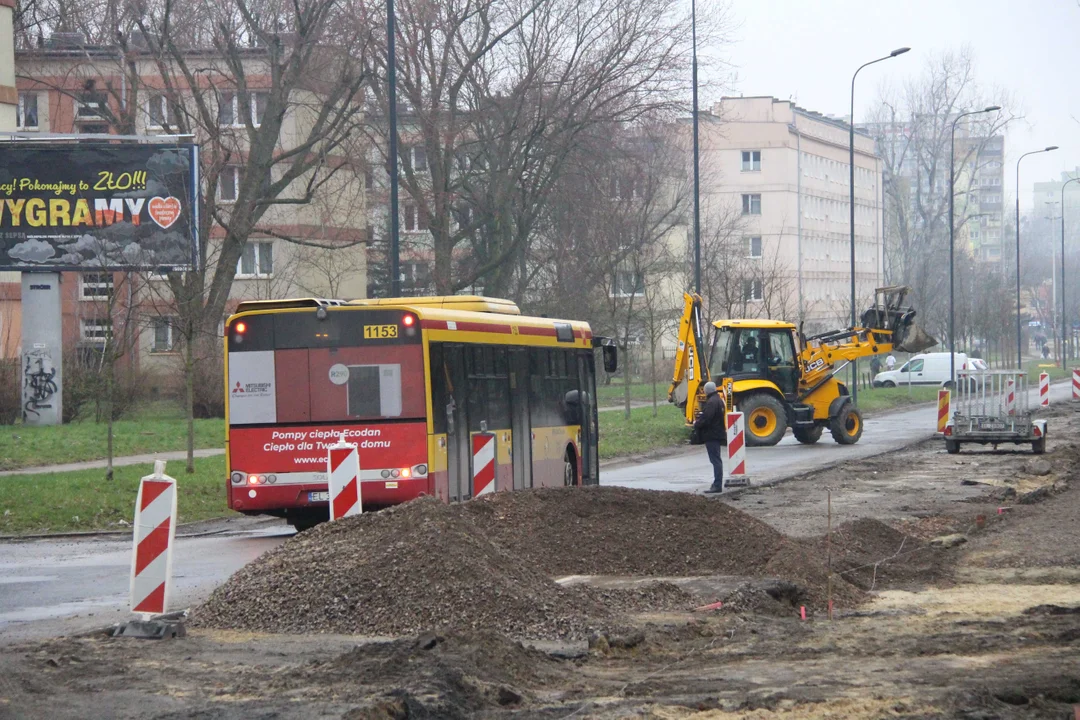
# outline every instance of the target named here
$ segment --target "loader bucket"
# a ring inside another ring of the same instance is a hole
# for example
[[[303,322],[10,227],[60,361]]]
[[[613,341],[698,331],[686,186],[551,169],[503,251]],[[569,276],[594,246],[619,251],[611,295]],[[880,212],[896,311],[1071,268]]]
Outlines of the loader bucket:
[[[916,353],[936,345],[938,341],[913,322],[901,324],[894,332],[894,349],[901,352]]]

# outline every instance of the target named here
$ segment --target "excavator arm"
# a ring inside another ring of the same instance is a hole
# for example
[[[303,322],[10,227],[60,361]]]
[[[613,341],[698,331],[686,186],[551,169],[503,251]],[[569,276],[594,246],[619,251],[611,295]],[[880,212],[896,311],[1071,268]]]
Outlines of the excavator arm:
[[[684,310],[680,321],[673,373],[668,397],[670,402],[683,409],[688,423],[694,422],[697,405],[697,396],[703,392],[703,385],[709,381],[709,371],[707,365],[702,359],[705,339],[701,314],[702,298],[695,293],[684,293]]]

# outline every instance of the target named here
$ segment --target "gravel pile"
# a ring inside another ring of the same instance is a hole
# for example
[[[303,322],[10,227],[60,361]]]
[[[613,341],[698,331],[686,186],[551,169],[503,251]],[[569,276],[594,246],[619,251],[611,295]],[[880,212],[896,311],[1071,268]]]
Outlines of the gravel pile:
[[[459,506],[449,506],[432,499],[422,499],[402,506],[329,523],[297,535],[239,571],[211,595],[193,616],[195,625],[269,632],[331,632],[372,635],[409,635],[442,628],[486,629],[521,638],[580,638],[613,624],[612,612],[558,586],[545,574],[493,543],[479,524]]]
[[[878,520],[864,518],[839,525],[832,532],[832,552],[834,572],[839,572],[845,580],[865,590],[880,590],[916,581],[922,583],[942,575],[945,552]],[[825,552],[823,539],[818,545],[820,552]]]
[[[634,575],[760,574],[783,543],[785,537],[765,523],[723,503],[686,493],[645,491],[613,487],[590,487],[580,488],[549,488],[527,492],[497,493],[463,505],[499,545],[551,575],[588,574]]]
[[[638,588],[629,589],[625,588],[611,589],[585,585],[577,585],[567,588],[573,593],[578,594],[589,601],[600,605],[614,612],[629,613],[669,611],[690,611],[702,603],[693,596],[674,584],[667,582],[657,582]]]

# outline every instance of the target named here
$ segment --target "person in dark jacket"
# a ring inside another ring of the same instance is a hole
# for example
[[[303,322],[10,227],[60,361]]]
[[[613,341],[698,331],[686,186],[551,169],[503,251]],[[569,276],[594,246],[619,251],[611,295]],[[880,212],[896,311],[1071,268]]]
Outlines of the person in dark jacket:
[[[709,459],[713,467],[713,483],[706,493],[718,493],[723,491],[722,447],[726,432],[724,403],[714,382],[708,382],[705,386],[706,399],[700,416],[695,420],[694,427],[699,433],[705,445]]]

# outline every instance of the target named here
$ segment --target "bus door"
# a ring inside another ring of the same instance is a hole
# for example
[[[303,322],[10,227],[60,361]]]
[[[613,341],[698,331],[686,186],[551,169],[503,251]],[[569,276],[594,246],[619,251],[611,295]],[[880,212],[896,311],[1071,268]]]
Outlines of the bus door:
[[[592,351],[577,355],[578,385],[580,390],[581,406],[581,440],[579,450],[581,454],[581,485],[598,485],[598,459],[596,450],[598,438],[598,424],[595,381],[595,358]]]
[[[531,431],[529,419],[528,391],[529,373],[528,355],[526,349],[511,349],[510,354],[510,376],[511,418],[513,473],[513,486],[515,490],[532,487],[531,458]]]
[[[449,501],[461,501],[471,497],[470,487],[471,483],[470,467],[471,451],[469,440],[464,350],[463,346],[445,344],[443,350],[450,381],[452,413],[448,413],[447,444],[447,461],[449,496]]]

